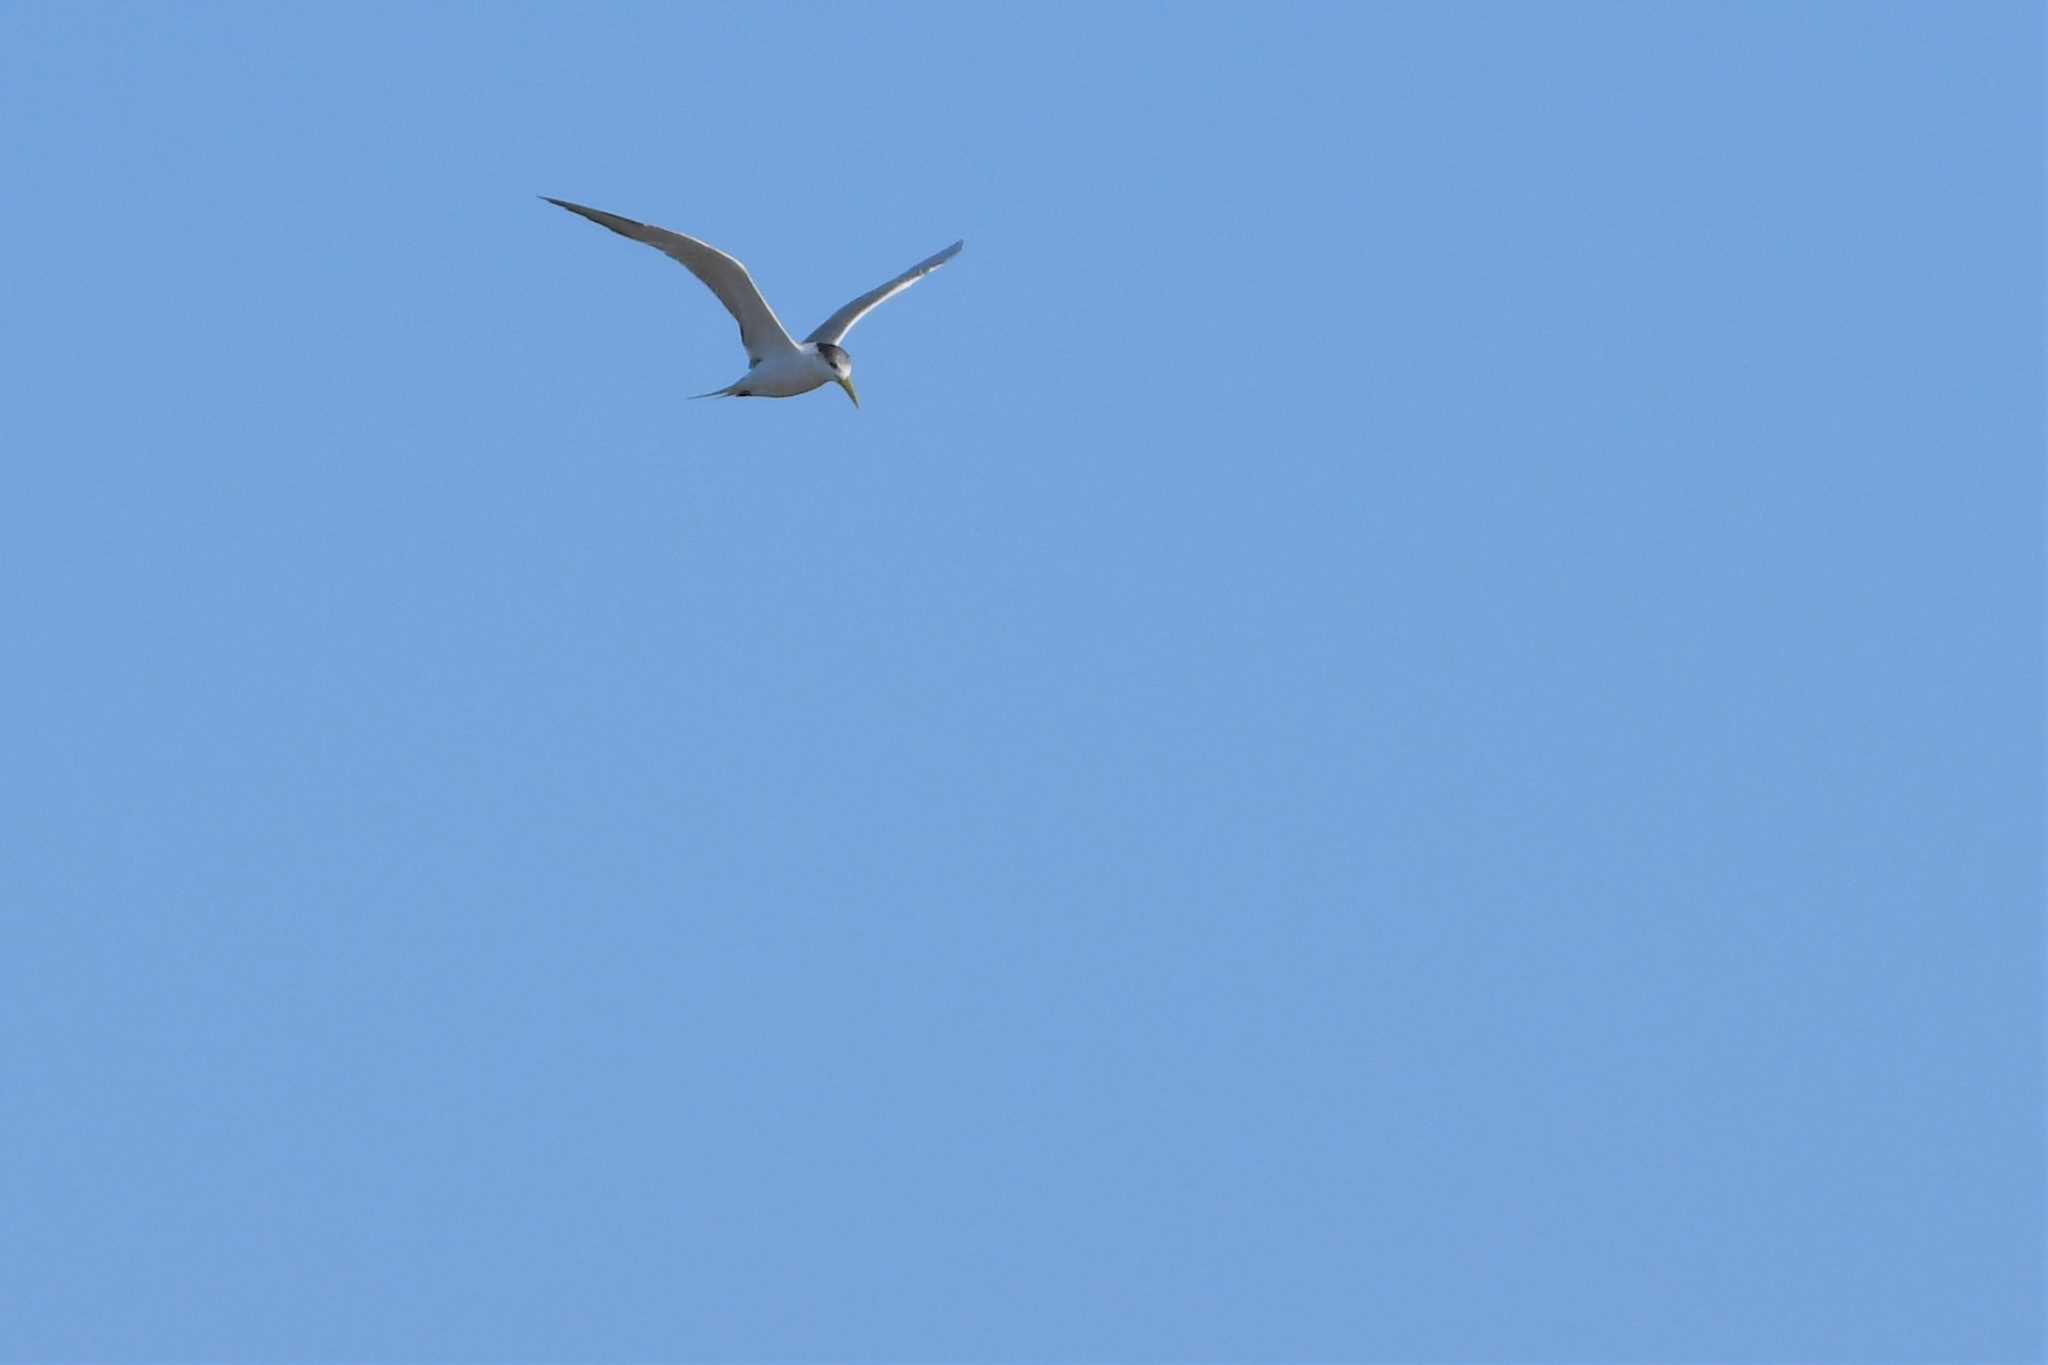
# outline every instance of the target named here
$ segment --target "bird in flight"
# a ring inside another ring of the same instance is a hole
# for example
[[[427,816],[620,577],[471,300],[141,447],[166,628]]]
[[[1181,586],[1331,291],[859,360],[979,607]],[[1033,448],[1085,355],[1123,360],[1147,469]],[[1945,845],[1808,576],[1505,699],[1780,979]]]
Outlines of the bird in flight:
[[[728,387],[694,397],[794,397],[830,383],[839,384],[858,408],[859,398],[852,381],[852,359],[839,343],[858,321],[872,309],[946,263],[962,249],[965,241],[957,241],[887,282],[843,305],[799,343],[790,337],[740,261],[695,238],[581,205],[542,195],[549,202],[634,240],[650,245],[684,265],[711,290],[738,322],[750,369]]]

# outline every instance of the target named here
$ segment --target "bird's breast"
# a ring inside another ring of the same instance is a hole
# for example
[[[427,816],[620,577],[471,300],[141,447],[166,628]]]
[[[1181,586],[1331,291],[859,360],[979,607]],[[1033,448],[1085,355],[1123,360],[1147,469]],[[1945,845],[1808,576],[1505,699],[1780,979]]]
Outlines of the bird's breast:
[[[795,396],[816,389],[832,379],[830,371],[814,354],[806,352],[768,356],[761,364],[751,369],[738,385],[751,396],[778,397]]]

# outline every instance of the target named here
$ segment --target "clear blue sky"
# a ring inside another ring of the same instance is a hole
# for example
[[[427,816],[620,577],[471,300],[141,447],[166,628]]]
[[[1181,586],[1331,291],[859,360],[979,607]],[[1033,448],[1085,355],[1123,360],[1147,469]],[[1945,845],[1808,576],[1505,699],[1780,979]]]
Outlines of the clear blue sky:
[[[2043,1350],[2042,18],[2035,4],[1498,4],[996,7],[0,6],[2,726],[0,730],[0,1361],[1992,1362]],[[864,399],[686,403],[740,372],[731,323],[680,268],[540,202],[561,195],[701,235],[744,257],[793,328],[961,235],[966,253],[851,334]]]

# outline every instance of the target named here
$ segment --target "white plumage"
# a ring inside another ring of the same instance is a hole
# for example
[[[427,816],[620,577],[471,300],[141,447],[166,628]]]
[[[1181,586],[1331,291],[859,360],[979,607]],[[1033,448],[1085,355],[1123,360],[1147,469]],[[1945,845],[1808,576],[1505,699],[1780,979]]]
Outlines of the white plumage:
[[[839,383],[858,408],[859,397],[852,383],[852,362],[839,341],[872,309],[946,263],[963,249],[959,240],[882,285],[848,302],[812,331],[802,343],[793,341],[741,262],[696,238],[570,202],[543,196],[547,201],[629,238],[650,245],[684,265],[708,287],[738,322],[749,365],[748,373],[723,389],[699,396],[788,397],[808,392],[827,383]]]

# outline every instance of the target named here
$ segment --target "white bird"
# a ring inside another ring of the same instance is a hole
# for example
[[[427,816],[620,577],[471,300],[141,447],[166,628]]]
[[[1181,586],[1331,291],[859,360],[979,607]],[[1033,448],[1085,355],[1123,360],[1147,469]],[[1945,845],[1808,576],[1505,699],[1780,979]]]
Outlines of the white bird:
[[[741,262],[698,239],[592,208],[542,195],[551,203],[634,240],[654,247],[691,270],[714,294],[738,322],[749,365],[747,373],[728,387],[693,397],[793,397],[836,381],[858,408],[859,398],[852,381],[852,361],[838,343],[867,312],[944,264],[963,249],[964,240],[956,242],[837,310],[799,343],[791,339]]]

